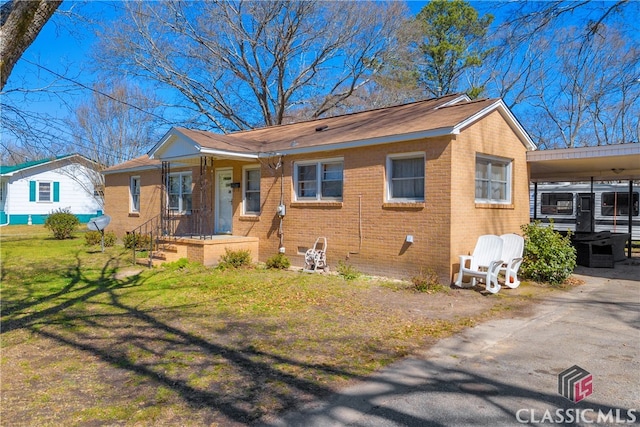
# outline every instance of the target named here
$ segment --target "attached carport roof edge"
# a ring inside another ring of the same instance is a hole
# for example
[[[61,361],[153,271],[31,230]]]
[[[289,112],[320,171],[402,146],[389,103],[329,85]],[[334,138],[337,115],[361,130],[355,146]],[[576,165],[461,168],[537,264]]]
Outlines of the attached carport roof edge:
[[[539,150],[527,152],[527,162],[530,168],[530,182],[566,182],[587,181],[592,178],[604,181],[629,180],[640,180],[640,144],[634,143],[601,146],[550,150]]]

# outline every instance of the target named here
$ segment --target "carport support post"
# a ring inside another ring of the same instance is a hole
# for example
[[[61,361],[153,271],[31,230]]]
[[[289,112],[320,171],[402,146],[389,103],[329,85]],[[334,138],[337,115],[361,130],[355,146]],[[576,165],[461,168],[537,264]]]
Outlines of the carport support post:
[[[534,182],[534,191],[533,210],[533,219],[534,221],[537,220],[537,208],[538,190],[538,181]]]
[[[630,238],[629,237],[627,250],[629,260],[632,256],[632,240],[633,236],[632,231],[633,229],[632,224],[634,207],[633,198],[633,180],[630,179],[629,182],[628,205],[628,230]]]

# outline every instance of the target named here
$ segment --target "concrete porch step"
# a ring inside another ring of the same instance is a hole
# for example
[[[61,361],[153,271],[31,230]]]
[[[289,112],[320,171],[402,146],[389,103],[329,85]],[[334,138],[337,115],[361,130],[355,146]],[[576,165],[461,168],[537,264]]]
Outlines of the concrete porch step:
[[[168,252],[164,250],[154,252],[151,258],[151,265],[155,267],[155,266],[159,266],[164,263],[176,261],[181,258],[176,249],[175,253],[174,251]],[[136,258],[136,264],[148,266],[149,264],[149,260],[148,256],[143,258]]]

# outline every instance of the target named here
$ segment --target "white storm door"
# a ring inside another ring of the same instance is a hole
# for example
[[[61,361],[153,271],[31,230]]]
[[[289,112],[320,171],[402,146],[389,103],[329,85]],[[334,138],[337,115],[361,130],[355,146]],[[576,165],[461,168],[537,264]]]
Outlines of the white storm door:
[[[221,170],[216,170],[216,182],[215,205],[215,234],[231,234],[232,230],[233,210],[232,200],[233,198],[233,190],[231,186],[232,180],[232,169],[225,169]]]

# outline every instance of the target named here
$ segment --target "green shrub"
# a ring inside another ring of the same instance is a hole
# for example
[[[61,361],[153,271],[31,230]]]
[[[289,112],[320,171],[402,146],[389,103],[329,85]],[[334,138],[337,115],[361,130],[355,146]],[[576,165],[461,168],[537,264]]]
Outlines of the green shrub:
[[[430,293],[435,292],[442,291],[447,288],[439,283],[439,279],[437,275],[433,269],[429,268],[421,267],[416,275],[411,278],[411,281],[415,289],[420,292],[425,292]]]
[[[544,282],[553,285],[562,284],[572,273],[576,265],[576,250],[571,244],[570,234],[566,236],[561,235],[550,226],[541,226],[539,220],[532,224],[526,224],[521,227],[525,237],[524,258],[520,270],[522,277],[531,279],[538,282]]]
[[[289,259],[282,253],[279,253],[267,259],[266,264],[267,268],[274,269],[288,269],[291,264]]]
[[[85,233],[85,244],[89,246],[102,245],[102,236],[101,232],[97,231],[89,231]],[[115,245],[117,239],[115,233],[111,231],[105,232],[104,237],[104,247],[111,247]]]
[[[337,265],[337,273],[341,276],[346,280],[353,280],[359,277],[361,274],[355,267],[340,260]]]
[[[53,232],[55,238],[61,240],[71,238],[74,230],[79,226],[80,222],[78,218],[70,211],[70,208],[61,208],[51,212],[47,218],[46,218],[44,226]]]
[[[230,248],[225,248],[225,254],[220,257],[218,268],[222,269],[231,268],[238,268],[248,266],[252,263],[251,254],[250,250],[238,250],[234,251],[229,249]]]
[[[137,234],[129,233],[124,236],[123,241],[124,247],[130,249],[134,248],[138,250],[148,250],[150,246],[151,240],[150,235],[146,234]]]

